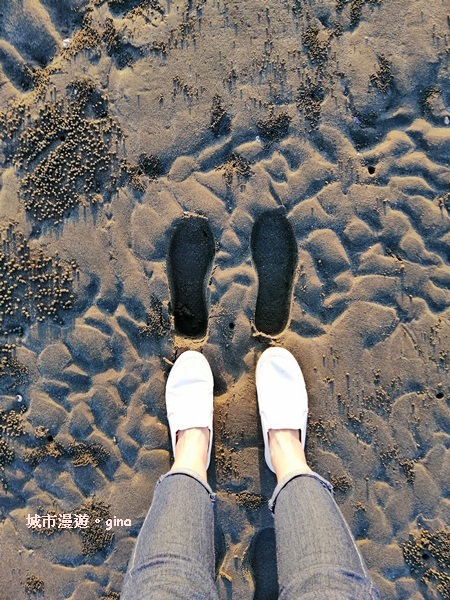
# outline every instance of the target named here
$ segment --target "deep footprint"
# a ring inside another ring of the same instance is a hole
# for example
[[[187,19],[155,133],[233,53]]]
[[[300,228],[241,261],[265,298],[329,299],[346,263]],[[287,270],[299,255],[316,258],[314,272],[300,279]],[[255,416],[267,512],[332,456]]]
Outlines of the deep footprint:
[[[252,231],[251,244],[253,259],[258,275],[259,281],[255,315],[255,326],[257,330],[268,335],[275,335],[283,331],[287,324],[289,317],[294,275],[297,267],[298,255],[296,240],[291,226],[282,209],[275,209],[263,213],[256,221]]]
[[[215,251],[214,239],[207,220],[200,217],[189,217],[181,221],[177,226],[171,239],[168,264],[172,303],[172,308],[175,320],[175,329],[182,335],[192,337],[201,337],[206,334],[208,321],[208,312],[206,294],[207,280],[209,276]]]

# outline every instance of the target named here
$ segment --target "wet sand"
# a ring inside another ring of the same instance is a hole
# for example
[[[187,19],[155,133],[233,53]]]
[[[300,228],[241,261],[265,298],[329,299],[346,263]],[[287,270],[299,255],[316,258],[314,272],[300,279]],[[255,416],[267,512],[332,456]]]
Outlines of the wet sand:
[[[38,598],[82,600],[118,597],[125,570],[158,477],[170,467],[171,455],[163,389],[171,364],[184,349],[200,349],[210,361],[215,379],[215,440],[209,476],[218,495],[216,539],[220,598],[260,600],[277,597],[272,516],[266,506],[276,480],[265,465],[254,381],[256,358],[272,343],[293,351],[303,369],[311,403],[306,452],[312,467],[335,484],[336,497],[384,599],[450,598],[449,544],[450,418],[449,400],[450,336],[450,35],[445,2],[367,0],[242,2],[129,0],[7,0],[0,6],[0,212],[2,247],[0,258],[0,476],[4,487],[0,492],[0,599]],[[89,514],[92,528],[28,528],[27,515]],[[131,519],[131,526],[113,525],[106,531],[106,519]]]

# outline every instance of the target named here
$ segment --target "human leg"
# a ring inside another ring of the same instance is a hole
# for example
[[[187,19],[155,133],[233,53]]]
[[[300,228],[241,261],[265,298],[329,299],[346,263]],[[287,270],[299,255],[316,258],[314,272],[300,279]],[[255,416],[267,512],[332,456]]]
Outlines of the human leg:
[[[173,600],[177,599],[210,600],[219,598],[214,581],[214,553],[213,532],[214,522],[213,503],[215,496],[206,481],[202,481],[196,472],[185,469],[178,471],[172,470],[160,479],[155,489],[152,504],[140,532],[130,561],[121,595],[122,600]]]
[[[187,469],[197,472],[203,480],[207,480],[207,465],[210,434],[208,428],[192,428],[179,431],[176,436],[175,460],[173,465],[171,471],[177,471]]]
[[[211,453],[213,384],[211,371],[204,357],[195,352],[183,353],[176,362],[169,376],[166,391],[167,412],[174,446],[175,462],[170,472],[160,478],[155,488],[152,504],[139,534],[128,568],[121,596],[124,600],[170,600],[190,598],[197,600],[219,599],[214,581],[214,521],[213,504],[215,496],[205,479]]]
[[[310,469],[305,462],[295,470],[287,473],[276,469],[278,484],[270,502],[270,507],[274,514],[275,524],[280,600],[296,599],[311,600],[322,597],[328,600],[374,600],[379,598],[378,592],[372,582],[365,562],[357,547],[351,531],[333,497],[333,490],[331,484]],[[278,445],[272,454],[272,461],[274,465],[297,461],[302,464],[302,457],[286,445],[282,448]],[[286,450],[292,454],[283,458],[277,455]],[[275,437],[277,433],[274,429],[269,439]]]
[[[333,490],[330,483],[311,470],[307,463],[304,450],[308,407],[308,401],[304,379],[298,364],[290,353],[280,348],[271,348],[265,351],[258,362],[256,377],[258,397],[265,444],[265,455],[268,466],[276,473],[278,483],[269,505],[274,514],[275,522],[280,600],[314,599],[323,597],[329,600],[359,600],[380,598],[372,583],[366,566],[346,522],[333,497]]]

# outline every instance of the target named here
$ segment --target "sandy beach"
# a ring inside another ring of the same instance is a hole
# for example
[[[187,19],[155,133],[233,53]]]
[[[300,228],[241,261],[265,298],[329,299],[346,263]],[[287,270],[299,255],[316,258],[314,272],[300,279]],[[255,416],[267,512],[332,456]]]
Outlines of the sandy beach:
[[[293,353],[304,371],[310,406],[306,450],[310,466],[333,483],[337,500],[384,600],[450,599],[450,10],[445,0],[266,0],[2,0],[0,10],[0,462],[0,599],[118,600],[125,570],[159,476],[170,468],[172,457],[163,389],[172,363],[186,349],[201,350],[211,363],[215,381],[214,445],[208,479],[218,496],[216,527],[217,583],[221,600],[275,600],[278,594],[273,518],[266,505],[277,481],[265,464],[254,377],[257,358],[269,345],[281,345]]]

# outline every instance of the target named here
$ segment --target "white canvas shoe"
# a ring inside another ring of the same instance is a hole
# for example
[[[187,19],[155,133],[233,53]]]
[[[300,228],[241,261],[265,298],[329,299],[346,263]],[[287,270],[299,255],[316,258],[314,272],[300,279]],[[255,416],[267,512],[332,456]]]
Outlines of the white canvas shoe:
[[[268,439],[268,429],[299,429],[301,433],[301,441],[304,449],[305,444],[308,409],[308,398],[305,383],[302,372],[298,363],[292,354],[286,349],[279,347],[271,347],[264,351],[258,361],[256,369],[256,385],[259,409],[265,446],[265,456],[266,462],[270,469],[275,473],[271,460]]]
[[[173,451],[175,456],[176,435],[177,431],[198,427],[208,428],[210,432],[207,466],[209,468],[212,447],[213,431],[213,375],[207,359],[198,351],[186,351],[177,358],[170,372],[166,386],[166,402],[167,416],[170,428]]]

